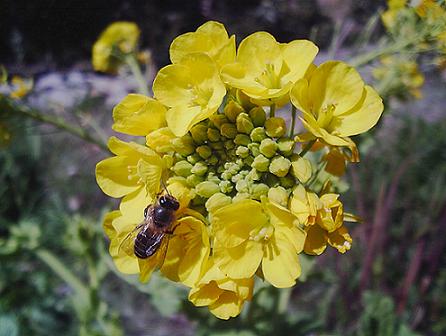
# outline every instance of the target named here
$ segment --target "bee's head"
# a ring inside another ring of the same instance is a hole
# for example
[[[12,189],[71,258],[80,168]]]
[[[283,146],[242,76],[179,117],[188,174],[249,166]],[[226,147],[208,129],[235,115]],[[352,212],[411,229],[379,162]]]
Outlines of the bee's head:
[[[179,209],[179,202],[173,196],[169,195],[164,195],[159,198],[159,205],[164,208],[175,211]]]

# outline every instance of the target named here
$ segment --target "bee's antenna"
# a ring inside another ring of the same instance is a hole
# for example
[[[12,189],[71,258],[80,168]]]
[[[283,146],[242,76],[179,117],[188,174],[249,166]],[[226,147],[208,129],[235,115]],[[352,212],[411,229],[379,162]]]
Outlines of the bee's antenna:
[[[172,196],[169,191],[163,179],[161,179],[161,183],[164,189],[170,197],[171,196]]]

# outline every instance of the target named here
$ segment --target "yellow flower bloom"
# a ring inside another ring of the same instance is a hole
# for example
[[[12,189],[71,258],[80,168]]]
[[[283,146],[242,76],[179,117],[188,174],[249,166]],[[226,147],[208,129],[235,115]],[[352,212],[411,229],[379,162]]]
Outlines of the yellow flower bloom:
[[[173,64],[181,62],[182,58],[187,55],[193,53],[204,53],[211,57],[216,63],[219,69],[220,69],[226,64],[234,61],[236,52],[235,40],[235,36],[233,35],[229,38],[225,27],[220,23],[213,21],[209,21],[202,25],[194,32],[186,33],[175,38],[170,47],[170,58]]]
[[[388,9],[381,16],[382,21],[385,27],[389,29],[394,25],[399,12],[406,7],[407,0],[389,0],[388,2],[387,0]]]
[[[115,131],[131,135],[147,135],[152,131],[160,128],[166,125],[165,116],[166,108],[159,102],[151,98],[138,94],[128,94],[113,110],[113,115],[114,123],[112,127]]]
[[[224,274],[216,265],[211,257],[207,263],[204,274],[192,289],[189,294],[189,300],[196,306],[208,306],[211,313],[217,317],[226,320],[239,314],[245,301],[251,300],[254,283],[254,278],[245,278],[237,279],[231,278]]]
[[[185,134],[197,123],[209,117],[216,112],[221,103],[226,92],[225,86],[220,79],[217,67],[210,57],[202,53],[195,53],[184,56],[179,63],[169,65],[161,69],[155,79],[153,85],[153,90],[155,98],[170,109],[165,113],[168,126],[176,136],[181,136]]]
[[[156,153],[147,147],[133,142],[127,143],[111,136],[108,145],[110,151],[117,155],[99,162],[96,167],[96,180],[103,192],[112,197],[116,198],[126,196],[123,200],[127,201],[138,200],[138,203],[145,204],[143,208],[155,198],[160,189],[160,181],[167,166],[165,161]]]
[[[120,53],[124,55],[133,52],[136,48],[140,34],[140,31],[137,25],[131,22],[115,22],[110,25],[103,31],[98,39],[93,46],[92,53],[92,60],[93,68],[97,71],[115,73],[122,61],[117,57],[116,53]]]
[[[261,264],[264,278],[274,286],[281,288],[293,286],[301,271],[298,255],[302,250],[305,238],[305,233],[295,225],[296,217],[290,213],[287,209],[265,200],[261,203],[253,200],[243,200],[223,207],[212,214],[212,223],[215,235],[214,246],[214,253],[215,261],[221,270],[231,278],[249,278],[253,276]]]
[[[317,211],[316,223],[306,227],[307,236],[304,248],[305,253],[310,254],[319,255],[324,252],[328,244],[337,249],[339,252],[344,253],[351,248],[352,239],[351,238],[343,224],[344,221],[347,216],[344,215],[342,203],[338,199],[339,195],[335,194],[323,194],[319,200],[319,207]]]
[[[319,49],[312,42],[305,40],[296,40],[289,43],[278,43],[273,36],[265,32],[257,32],[244,39],[240,44],[237,53],[236,62],[223,67],[222,72],[222,77],[225,83],[233,87],[240,89],[247,95],[252,98],[262,101],[265,105],[272,104],[270,102],[279,100],[288,94],[289,90],[296,81],[303,77],[308,68],[312,63]]]
[[[308,78],[301,79],[294,85],[290,93],[292,103],[303,112],[302,121],[305,127],[311,134],[313,138],[318,138],[331,145],[338,146],[350,146],[351,144],[347,137],[365,132],[375,125],[382,114],[383,108],[382,100],[373,88],[364,84],[360,76],[355,69],[342,62],[328,61],[317,67]]]
[[[33,80],[31,79],[25,79],[19,76],[13,76],[11,81],[12,89],[11,94],[10,92],[10,97],[14,99],[19,99],[24,97],[30,92],[33,87]]]

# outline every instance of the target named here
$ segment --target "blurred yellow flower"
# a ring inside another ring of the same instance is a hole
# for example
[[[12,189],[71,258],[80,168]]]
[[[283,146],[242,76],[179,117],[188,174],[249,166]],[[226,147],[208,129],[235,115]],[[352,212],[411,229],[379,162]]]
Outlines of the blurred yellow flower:
[[[236,62],[224,66],[222,70],[222,77],[225,83],[233,87],[237,88],[250,97],[263,102],[263,104],[268,105],[286,96],[294,83],[304,76],[308,68],[312,63],[319,49],[312,42],[305,40],[296,40],[289,43],[278,43],[273,36],[266,32],[258,32],[249,36],[242,41],[238,48]]]
[[[93,68],[97,71],[115,73],[122,62],[122,57],[127,54],[134,52],[137,46],[140,34],[140,30],[136,24],[131,22],[114,22],[107,27],[101,34],[99,38],[92,47],[92,60]]]
[[[113,110],[113,115],[114,123],[112,126],[113,130],[126,134],[133,135],[139,135],[143,136],[166,125],[165,116],[166,108],[160,103],[154,99],[145,96],[140,94],[128,94]]]
[[[212,214],[212,223],[215,236],[214,245],[214,255],[215,261],[221,270],[231,278],[249,278],[253,276],[261,264],[264,278],[274,286],[281,288],[293,286],[301,271],[298,255],[302,250],[305,239],[305,233],[297,227],[296,222],[297,218],[285,208],[270,202],[265,198],[262,203],[252,200],[244,200],[223,207]]]
[[[407,0],[388,0],[387,2],[388,8],[381,16],[382,21],[384,25],[387,29],[389,29],[394,26],[397,17],[399,12],[406,7]]]
[[[297,218],[300,224],[305,225],[313,225],[316,221],[317,210],[321,207],[319,198],[317,196],[314,192],[308,191],[300,184],[295,187],[290,202],[290,210]]]
[[[228,277],[218,268],[213,258],[209,258],[203,275],[191,290],[189,294],[189,300],[196,306],[207,306],[212,314],[221,319],[227,319],[239,315],[245,301],[251,300],[254,283],[254,278],[240,278],[236,279]]]
[[[10,97],[14,99],[20,99],[24,97],[30,92],[33,87],[33,80],[31,79],[25,79],[19,76],[13,76],[11,80],[12,89],[10,93]]]
[[[317,138],[332,146],[351,146],[351,143],[347,137],[365,132],[374,126],[382,114],[383,108],[382,100],[373,88],[365,84],[355,69],[342,62],[334,61],[328,61],[317,67],[309,76],[298,81],[293,87],[290,93],[292,104],[302,111],[303,115],[302,122],[313,138]]]
[[[186,33],[175,38],[170,47],[170,58],[173,64],[180,63],[181,59],[185,56],[192,53],[204,53],[211,57],[216,63],[219,69],[220,69],[226,64],[234,61],[236,53],[235,36],[228,37],[228,34],[224,26],[220,23],[213,21],[209,21],[202,25],[194,32]]]
[[[161,69],[155,79],[153,85],[153,91],[156,99],[169,108],[166,114],[166,118],[168,126],[175,135],[180,136],[186,134],[194,125],[215,113],[221,104],[226,93],[225,87],[223,83],[220,79],[218,70],[215,64],[210,57],[202,53],[195,53],[184,56],[179,63],[169,65]]]

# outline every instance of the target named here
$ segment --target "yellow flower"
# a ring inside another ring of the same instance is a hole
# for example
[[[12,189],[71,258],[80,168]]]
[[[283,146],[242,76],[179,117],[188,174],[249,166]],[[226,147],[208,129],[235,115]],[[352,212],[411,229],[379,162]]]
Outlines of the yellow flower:
[[[414,7],[417,14],[422,18],[426,18],[434,20],[438,19],[445,16],[446,15],[446,11],[441,5],[438,1],[432,0],[416,0],[418,1],[414,1],[413,6]]]
[[[147,135],[152,131],[164,126],[166,125],[165,116],[166,108],[159,102],[151,98],[138,94],[128,94],[113,110],[113,115],[114,123],[112,127],[115,131],[131,135]]]
[[[195,53],[184,56],[179,63],[169,65],[161,69],[155,79],[153,85],[153,90],[155,98],[170,109],[165,113],[168,126],[176,136],[181,136],[185,134],[197,123],[209,117],[216,112],[221,103],[226,92],[225,86],[220,79],[217,67],[210,57],[202,53]]]
[[[343,224],[345,218],[342,204],[338,199],[339,195],[335,194],[325,194],[320,197],[320,201],[315,224],[306,227],[307,236],[304,248],[305,253],[319,255],[324,252],[328,244],[337,249],[339,252],[344,253],[351,248],[352,239],[351,238]]]
[[[311,225],[315,223],[318,209],[321,207],[319,198],[315,193],[310,191],[306,191],[304,187],[299,184],[294,190],[290,202],[290,211],[297,217],[300,224],[305,225]]]
[[[186,33],[175,38],[170,47],[170,56],[172,63],[177,63],[181,62],[182,58],[187,55],[193,53],[204,53],[211,57],[216,63],[219,69],[226,64],[234,61],[236,52],[235,40],[235,36],[233,35],[229,38],[225,27],[220,23],[213,21],[209,21],[202,25],[194,32]]]
[[[305,238],[305,233],[295,225],[296,217],[286,209],[265,199],[262,203],[252,200],[244,200],[225,206],[212,214],[212,225],[215,233],[214,248],[215,261],[221,270],[231,278],[249,278],[253,276],[261,264],[264,278],[274,286],[281,288],[293,286],[301,271],[298,255],[302,250]]]
[[[205,271],[203,275],[189,293],[189,300],[196,306],[207,306],[212,314],[221,319],[228,319],[236,316],[240,313],[244,303],[247,300],[251,300],[252,296],[254,282],[254,278],[245,278],[237,279],[231,278],[224,274],[216,265],[211,257],[207,263]]]
[[[108,145],[110,151],[116,155],[99,162],[96,167],[96,180],[103,192],[112,197],[116,198],[125,196],[123,203],[137,208],[143,203],[143,208],[155,198],[160,189],[160,181],[167,166],[166,161],[148,147],[132,142],[127,143],[111,136]]]
[[[312,63],[319,49],[312,42],[305,40],[296,40],[289,43],[278,43],[273,36],[265,32],[257,32],[244,39],[240,44],[237,53],[236,62],[223,67],[222,72],[222,77],[225,83],[235,88],[241,89],[245,94],[266,104],[279,100],[287,95],[292,85],[298,80],[303,77],[308,68]]]
[[[388,10],[385,11],[381,16],[382,21],[385,27],[389,29],[393,27],[396,21],[399,12],[406,7],[407,0],[391,0],[387,1],[388,6]]]
[[[31,90],[33,86],[33,80],[31,79],[25,79],[19,76],[13,76],[12,80],[11,81],[12,86],[12,90],[10,94],[10,97],[14,99],[19,99],[25,97]]]
[[[383,108],[382,100],[373,88],[364,84],[360,76],[355,69],[342,62],[328,61],[317,67],[308,78],[301,79],[294,85],[290,93],[292,103],[303,112],[302,121],[305,127],[311,134],[313,138],[318,138],[331,145],[338,146],[348,146],[352,145],[347,137],[365,132],[375,125],[382,114]]]
[[[140,33],[138,26],[134,23],[130,22],[115,22],[110,25],[103,31],[98,39],[93,46],[92,53],[92,60],[93,68],[97,71],[115,73],[121,62],[119,54],[125,55],[134,51],[137,45]]]

